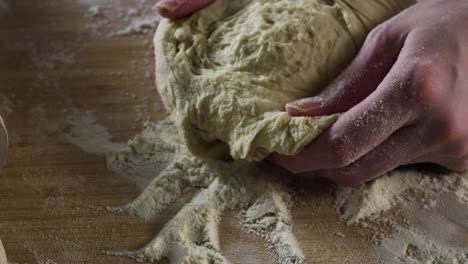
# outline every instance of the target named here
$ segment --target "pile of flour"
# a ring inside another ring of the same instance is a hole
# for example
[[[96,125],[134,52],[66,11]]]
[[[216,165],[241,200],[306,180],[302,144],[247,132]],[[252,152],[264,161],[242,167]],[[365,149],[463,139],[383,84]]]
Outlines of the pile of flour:
[[[240,210],[239,218],[248,231],[264,237],[271,249],[277,252],[279,263],[305,263],[305,257],[292,231],[292,223],[289,210],[290,196],[286,190],[286,184],[277,171],[265,164],[242,161],[205,161],[191,155],[180,138],[174,125],[169,120],[158,123],[148,123],[142,133],[131,140],[120,150],[107,153],[107,162],[108,168],[120,174],[130,177],[142,186],[147,185],[142,194],[129,204],[118,208],[109,208],[110,210],[125,211],[146,219],[152,218],[161,210],[171,205],[185,192],[193,188],[201,190],[165,227],[155,239],[142,249],[135,252],[111,253],[115,255],[132,257],[141,260],[159,260],[165,257],[170,259],[172,263],[230,263],[221,253],[217,230],[220,216],[226,210]],[[108,134],[103,132],[101,126],[95,123],[89,112],[76,110],[66,119],[71,131],[65,138],[68,142],[78,145],[86,151],[99,154],[105,152],[88,146],[93,145],[100,146],[99,142],[103,142],[104,150],[115,144],[109,142]],[[86,130],[98,132],[95,138],[90,138]]]
[[[217,230],[220,214],[227,209],[241,212],[239,217],[247,231],[261,235],[277,254],[279,263],[305,263],[304,255],[292,231],[292,223],[289,208],[290,195],[285,189],[287,183],[276,170],[265,164],[236,161],[204,161],[190,155],[172,123],[167,120],[157,123],[149,122],[141,133],[124,145],[111,142],[110,134],[96,120],[91,112],[75,109],[67,120],[70,131],[65,140],[81,147],[86,151],[101,154],[106,153],[108,168],[135,181],[143,190],[141,195],[125,206],[108,209],[128,212],[146,219],[154,217],[157,212],[169,206],[186,191],[193,188],[201,190],[165,227],[155,239],[142,249],[135,252],[111,253],[116,255],[133,257],[137,259],[156,260],[166,257],[170,258],[172,263],[188,263],[195,261],[211,261],[215,263],[229,263],[220,252]],[[373,231],[375,244],[370,250],[370,255],[379,263],[466,263],[468,254],[466,233],[468,229],[468,180],[466,175],[452,173],[442,174],[417,172],[414,168],[395,171],[359,188],[337,188],[335,203],[340,219],[349,224],[357,224]],[[384,231],[380,224],[392,227],[390,231]],[[103,149],[89,148],[91,144]],[[89,133],[85,131],[96,131],[99,133]]]

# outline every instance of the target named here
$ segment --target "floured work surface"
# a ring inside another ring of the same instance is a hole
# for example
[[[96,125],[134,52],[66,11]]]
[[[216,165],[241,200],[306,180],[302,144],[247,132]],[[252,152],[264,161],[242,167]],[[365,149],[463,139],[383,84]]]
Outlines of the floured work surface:
[[[148,222],[124,213],[114,213],[103,210],[107,206],[121,206],[134,199],[141,191],[134,182],[107,170],[104,158],[85,153],[79,148],[62,140],[70,128],[65,125],[67,117],[77,108],[94,112],[98,122],[109,130],[115,142],[124,142],[140,132],[146,119],[159,120],[165,115],[161,101],[157,99],[153,76],[154,67],[152,41],[153,33],[110,38],[108,35],[125,29],[143,15],[134,16],[130,9],[138,7],[124,1],[85,1],[51,0],[41,1],[15,0],[8,15],[1,18],[0,30],[9,43],[0,42],[0,77],[2,81],[0,101],[0,109],[10,133],[11,147],[8,166],[0,173],[0,235],[10,260],[17,263],[31,263],[51,261],[58,263],[135,263],[130,259],[108,256],[102,251],[125,251],[139,249],[151,240],[176,213],[187,199],[183,199]],[[292,211],[295,228],[302,230],[296,234],[308,259],[316,258],[323,263],[366,260],[367,239],[353,227],[347,227],[338,221],[334,212],[331,193],[322,185],[311,184],[311,191],[297,197],[299,201]],[[263,240],[243,233],[232,213],[224,214],[220,231],[222,252],[234,263],[248,263],[252,258],[261,263],[270,263],[274,257],[266,248]],[[89,7],[100,5],[102,15],[90,17]],[[344,233],[346,238],[337,237],[334,233]],[[144,6],[150,11],[154,1]]]
[[[3,35],[9,38],[9,43],[0,43],[0,75],[2,82],[0,89],[0,112],[9,128],[11,143],[10,162],[0,175],[0,235],[10,261],[17,263],[134,263],[132,259],[115,257],[104,252],[134,251],[146,246],[197,192],[196,190],[185,194],[172,205],[148,220],[106,210],[106,206],[119,207],[134,200],[152,178],[146,177],[160,165],[140,160],[138,173],[130,171],[123,176],[108,170],[101,154],[117,150],[126,145],[124,141],[142,133],[144,121],[164,119],[163,105],[154,95],[152,36],[151,29],[156,20],[143,18],[151,12],[152,1],[140,1],[132,6],[122,1],[63,0],[35,2],[18,0],[12,4],[10,12],[1,20],[0,29]],[[428,256],[421,250],[427,241],[419,238],[415,243],[408,243],[409,238],[394,236],[386,238],[386,233],[394,224],[389,220],[365,221],[357,226],[347,226],[337,220],[331,185],[320,181],[306,182],[299,180],[291,188],[297,191],[291,211],[294,233],[307,259],[312,263],[374,263],[376,258],[388,258],[388,252],[382,252],[373,241],[379,241],[393,252],[407,256]],[[219,230],[221,253],[233,263],[271,263],[276,257],[266,247],[262,239],[244,233],[235,217],[239,211],[227,212],[222,217]],[[427,204],[425,210],[412,208],[411,203],[407,203],[406,210],[421,211],[427,219],[439,219],[438,215],[451,215],[453,220],[463,219],[463,215],[454,215],[453,205],[458,196],[444,196],[439,204],[427,200],[419,204]],[[376,186],[364,192],[342,192],[344,200],[355,201],[346,208],[364,208],[366,212],[379,211],[367,198],[380,191],[385,184]],[[417,228],[418,219],[408,213],[404,222],[403,212],[391,210],[383,214]],[[385,209],[399,204],[399,185],[394,183],[386,195],[392,202]],[[454,234],[463,234],[463,225],[459,224],[460,228],[444,230],[444,240]],[[362,210],[348,210],[346,220],[365,215]],[[415,234],[415,230],[401,229],[400,234]],[[442,237],[435,231],[424,236]],[[450,211],[438,211],[446,203]],[[425,226],[442,226],[430,223],[419,223]],[[456,221],[450,220],[446,226],[450,227]],[[152,149],[140,149],[143,153]],[[418,180],[418,174],[410,179]],[[447,255],[454,258],[450,250]]]

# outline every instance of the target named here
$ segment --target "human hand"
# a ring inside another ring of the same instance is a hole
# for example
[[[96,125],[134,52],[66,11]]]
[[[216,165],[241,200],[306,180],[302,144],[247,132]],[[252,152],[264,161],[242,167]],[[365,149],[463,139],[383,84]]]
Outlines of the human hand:
[[[272,155],[270,160],[295,173],[314,171],[341,184],[355,186],[381,175],[403,164],[422,163],[436,163],[456,171],[468,170],[468,2],[464,0],[425,0],[411,7],[373,30],[367,38],[362,49],[347,69],[319,95],[290,103],[286,107],[287,112],[294,116],[316,116],[343,113],[335,124],[296,156]]]
[[[176,19],[184,17],[189,15],[208,5],[215,0],[160,0],[157,5],[159,14],[164,17],[172,19]]]

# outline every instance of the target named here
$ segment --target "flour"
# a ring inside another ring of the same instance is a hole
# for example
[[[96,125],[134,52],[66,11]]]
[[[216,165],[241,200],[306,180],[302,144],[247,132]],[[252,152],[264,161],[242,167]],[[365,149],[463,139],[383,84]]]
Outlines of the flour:
[[[239,161],[232,162],[212,161],[202,161],[190,155],[171,122],[147,123],[143,132],[125,145],[111,142],[111,135],[104,127],[98,124],[92,112],[74,109],[66,120],[71,129],[66,138],[69,142],[79,146],[88,152],[107,155],[108,168],[133,180],[144,190],[140,196],[125,206],[110,209],[127,212],[150,220],[159,211],[174,203],[182,194],[192,188],[197,188],[201,191],[170,221],[155,239],[142,249],[135,252],[111,253],[115,255],[132,257],[138,259],[157,260],[167,256],[174,263],[189,263],[199,259],[223,264],[228,262],[220,252],[217,231],[220,216],[224,210],[241,210],[240,218],[247,231],[261,235],[278,254],[280,263],[304,262],[304,256],[292,231],[292,223],[288,208],[289,194],[284,190],[285,182],[267,166]],[[468,243],[464,235],[468,229],[468,180],[462,174],[449,174],[438,177],[413,170],[398,170],[382,177],[373,182],[356,189],[339,187],[337,191],[336,205],[342,220],[352,225],[364,219],[382,221],[381,214],[394,208],[401,209],[407,223],[403,226],[393,223],[395,230],[389,235],[380,234],[377,229],[375,237],[378,242],[372,249],[372,256],[383,263],[463,263],[468,253],[463,251]],[[449,215],[451,220],[444,221],[443,215]],[[424,207],[419,209],[414,206]]]
[[[385,218],[391,225],[393,229],[389,236],[377,231],[375,238],[376,245],[372,248],[372,255],[378,263],[468,263],[468,183],[467,174],[448,173],[444,175],[423,173],[412,170],[397,170],[357,189],[345,188],[338,189],[335,203],[342,220],[350,224],[356,223],[364,219],[376,221],[383,220],[381,214],[391,209],[402,211],[400,216],[404,219],[403,224],[395,219]]]
[[[161,19],[158,15],[153,15],[146,17],[137,17],[133,18],[129,25],[125,28],[117,31],[110,34],[109,37],[119,36],[123,36],[139,34],[146,34],[154,32],[158,25]],[[132,17],[139,13],[134,10],[130,10],[127,14]]]
[[[157,123],[147,123],[142,133],[129,141],[127,145],[119,150],[107,153],[107,162],[109,169],[132,178],[142,186],[147,185],[141,195],[127,205],[109,210],[125,211],[146,219],[151,219],[161,210],[172,204],[185,192],[193,188],[201,190],[165,227],[155,239],[142,249],[135,252],[114,252],[110,254],[148,260],[159,260],[164,257],[171,259],[172,263],[199,263],[204,261],[212,263],[230,263],[221,253],[217,231],[221,214],[227,210],[237,210],[243,212],[238,216],[247,230],[263,237],[277,254],[280,263],[302,263],[306,260],[292,231],[292,222],[288,206],[291,198],[285,189],[285,183],[275,170],[264,164],[241,161],[204,161],[193,156],[189,153],[178,134],[174,125],[168,121]],[[109,137],[96,122],[88,111],[75,111],[68,119],[71,126],[68,141],[81,147],[85,151],[93,153],[104,153],[109,150]],[[93,133],[84,130],[97,131],[96,138],[92,138]],[[89,146],[93,144],[102,149]]]
[[[104,154],[110,151],[114,151],[123,148],[123,144],[110,142],[112,137],[106,128],[96,123],[96,118],[92,112],[88,111],[84,111],[77,109],[72,109],[71,114],[66,117],[65,124],[70,127],[70,132],[65,135],[65,140],[72,144],[78,145],[85,151],[89,153],[100,154]]]
[[[132,173],[138,177],[148,175],[148,165],[151,165],[154,179],[137,199],[125,206],[117,209],[129,212],[149,220],[159,211],[171,204],[183,193],[191,188],[202,189],[166,226],[155,239],[140,251],[122,254],[124,255],[157,261],[163,257],[169,257],[173,263],[194,263],[202,260],[217,263],[229,263],[219,252],[219,244],[217,232],[217,224],[222,211],[247,208],[240,217],[246,228],[255,233],[261,234],[278,254],[281,263],[303,263],[304,257],[292,232],[290,215],[287,204],[290,198],[278,176],[269,169],[258,164],[241,161],[203,161],[190,154],[176,132],[176,128],[168,120],[158,124],[148,123],[143,133],[130,141],[128,149],[108,155],[108,168],[120,172]]]
[[[186,263],[208,261],[216,263],[228,263],[227,259],[220,253],[217,229],[222,212],[226,210],[240,210],[239,218],[247,231],[262,236],[270,247],[277,252],[279,263],[303,263],[305,259],[299,244],[292,231],[292,221],[289,210],[291,196],[285,191],[286,182],[277,172],[266,164],[241,161],[205,161],[192,156],[187,150],[172,123],[167,120],[158,123],[147,122],[143,131],[126,144],[112,143],[110,133],[97,122],[92,112],[75,109],[67,119],[71,130],[66,138],[88,152],[106,155],[108,168],[135,181],[143,191],[135,200],[121,207],[108,208],[112,210],[127,212],[145,219],[151,219],[160,211],[171,205],[184,193],[194,188],[200,190],[195,196],[164,228],[157,237],[143,248],[134,252],[109,252],[110,254],[144,260],[157,260],[167,256],[174,263]],[[373,229],[375,244],[370,250],[375,261],[381,263],[465,263],[468,243],[468,180],[464,174],[440,174],[419,172],[413,169],[399,169],[359,188],[338,187],[335,202],[340,218],[348,224],[359,224],[363,228],[369,229],[376,225],[383,224],[393,228],[389,233],[378,228]],[[400,210],[399,217],[385,216],[387,211]]]
[[[429,238],[422,234],[417,230],[409,228],[407,229],[403,228],[399,230],[398,234],[383,240],[382,243],[374,248],[374,256],[379,263],[415,263],[413,264],[426,263],[448,264],[457,263],[468,263],[468,252],[465,247],[455,247],[448,245],[442,245],[436,242],[438,238]]]
[[[353,224],[364,218],[373,219],[377,218],[379,214],[394,207],[398,207],[405,206],[414,200],[404,194],[410,191],[419,195],[424,205],[429,208],[435,206],[439,193],[453,193],[457,196],[460,203],[468,204],[468,181],[465,175],[461,174],[449,174],[437,177],[436,175],[430,175],[411,170],[396,170],[366,185],[356,188],[338,187],[335,204],[342,220],[349,224]]]
[[[120,2],[116,2],[109,5],[105,1],[95,0],[79,0],[78,4],[86,6],[85,20],[86,27],[95,38],[107,38],[122,37],[134,35],[148,35],[153,34],[161,19],[157,13],[156,8],[157,0],[145,0],[133,1],[126,3]]]
[[[374,219],[379,216],[379,214],[391,208],[400,202],[401,203],[405,202],[401,194],[410,188],[418,185],[423,180],[422,175],[412,172],[393,172],[367,185],[355,188],[338,187],[335,204],[340,215],[341,220],[349,224],[353,224],[364,218]]]
[[[101,7],[97,5],[93,5],[88,8],[88,15],[92,17],[96,17],[102,15],[102,9]]]

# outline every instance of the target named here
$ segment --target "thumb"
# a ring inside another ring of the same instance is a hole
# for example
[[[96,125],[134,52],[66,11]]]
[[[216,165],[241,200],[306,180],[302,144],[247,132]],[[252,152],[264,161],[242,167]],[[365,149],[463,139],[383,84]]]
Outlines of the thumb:
[[[375,90],[393,66],[404,43],[404,39],[395,38],[391,36],[386,27],[379,26],[370,33],[361,49],[355,58],[339,77],[335,80],[320,93],[314,97],[306,98],[291,102],[286,105],[286,111],[292,116],[313,116],[326,115],[344,112],[348,110],[363,100]]]
[[[164,17],[172,19],[176,19],[184,17],[189,15],[206,6],[215,0],[162,0],[157,3],[157,8],[160,15]]]

